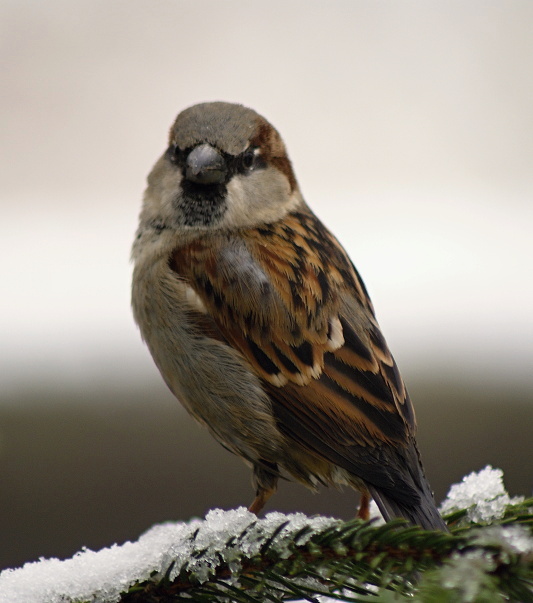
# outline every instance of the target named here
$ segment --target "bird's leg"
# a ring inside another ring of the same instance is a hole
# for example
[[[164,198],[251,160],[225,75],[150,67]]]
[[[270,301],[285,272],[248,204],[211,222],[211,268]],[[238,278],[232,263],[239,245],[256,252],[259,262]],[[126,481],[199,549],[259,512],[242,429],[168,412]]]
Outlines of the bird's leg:
[[[370,505],[370,497],[368,492],[362,492],[361,495],[359,507],[357,514],[357,517],[364,520],[368,520],[370,516],[369,503]]]
[[[257,489],[256,496],[250,506],[248,510],[253,513],[257,515],[259,514],[265,505],[268,500],[272,495],[275,491],[275,488],[271,490]]]
[[[276,492],[279,472],[277,464],[261,460],[261,464],[254,465],[252,481],[256,489],[256,496],[249,508],[249,511],[257,515],[260,513],[268,500]]]

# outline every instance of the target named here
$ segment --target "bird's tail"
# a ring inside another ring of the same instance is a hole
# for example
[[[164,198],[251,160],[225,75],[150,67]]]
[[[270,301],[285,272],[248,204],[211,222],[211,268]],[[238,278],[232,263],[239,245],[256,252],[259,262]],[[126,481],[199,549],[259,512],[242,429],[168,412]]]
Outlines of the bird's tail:
[[[395,518],[404,518],[412,524],[430,530],[438,530],[449,531],[436,506],[431,492],[426,481],[427,486],[426,491],[420,493],[420,497],[419,501],[411,506],[395,500],[386,494],[372,486],[368,485],[368,489],[386,521]]]

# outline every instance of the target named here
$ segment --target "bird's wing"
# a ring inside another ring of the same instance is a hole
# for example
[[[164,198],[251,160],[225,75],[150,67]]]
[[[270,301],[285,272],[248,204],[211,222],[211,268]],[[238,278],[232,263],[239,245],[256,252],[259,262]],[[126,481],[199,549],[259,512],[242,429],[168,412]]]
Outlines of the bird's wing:
[[[220,237],[217,242],[201,240],[175,251],[172,265],[198,295],[226,341],[239,350],[268,390],[282,430],[301,445],[374,485],[389,490],[399,487],[412,497],[411,479],[403,467],[402,449],[412,448],[415,421],[411,403],[395,363],[380,332],[365,288],[344,250],[310,210],[292,213],[281,222],[241,232],[239,237]]]

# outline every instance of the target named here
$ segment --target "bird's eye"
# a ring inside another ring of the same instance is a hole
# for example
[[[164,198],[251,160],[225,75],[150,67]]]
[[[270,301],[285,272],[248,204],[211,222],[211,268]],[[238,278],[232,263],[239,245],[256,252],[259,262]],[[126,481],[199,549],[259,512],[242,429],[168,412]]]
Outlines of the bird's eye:
[[[242,158],[242,164],[245,169],[250,170],[254,167],[255,162],[256,154],[254,149],[248,149],[243,153]]]

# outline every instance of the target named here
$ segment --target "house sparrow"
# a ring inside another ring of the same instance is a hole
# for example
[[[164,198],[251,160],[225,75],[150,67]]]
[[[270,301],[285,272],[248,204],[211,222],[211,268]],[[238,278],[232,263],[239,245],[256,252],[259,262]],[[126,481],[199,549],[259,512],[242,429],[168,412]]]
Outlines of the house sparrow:
[[[275,490],[280,474],[289,476],[307,486],[348,484],[362,493],[358,516],[367,519],[370,496],[374,499],[386,520],[399,516],[426,529],[446,529],[433,500],[416,445],[414,411],[395,362],[380,331],[365,286],[342,246],[313,213],[302,197],[282,139],[272,125],[254,111],[237,104],[216,102],[194,105],[180,113],[170,131],[168,147],[150,173],[133,250],[134,268],[132,298],[134,317],[167,386],[195,419],[207,427],[217,440],[252,466],[256,497],[249,509],[258,514]]]

